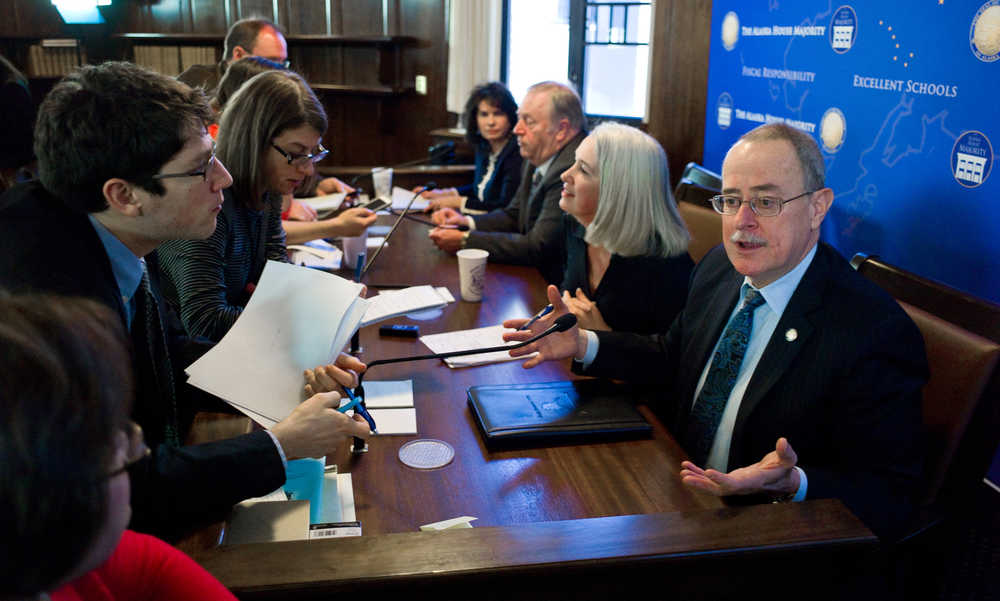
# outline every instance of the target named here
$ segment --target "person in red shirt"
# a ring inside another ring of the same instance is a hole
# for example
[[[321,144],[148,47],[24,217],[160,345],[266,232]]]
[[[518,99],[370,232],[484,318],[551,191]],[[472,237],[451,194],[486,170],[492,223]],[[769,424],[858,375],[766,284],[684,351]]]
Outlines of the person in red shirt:
[[[0,599],[49,599],[53,601],[194,600],[235,600],[228,590],[184,553],[153,537],[125,530],[131,516],[129,468],[149,453],[139,426],[127,418],[133,394],[132,370],[121,320],[106,307],[92,300],[51,296],[0,296],[0,389],[2,393],[0,424]]]

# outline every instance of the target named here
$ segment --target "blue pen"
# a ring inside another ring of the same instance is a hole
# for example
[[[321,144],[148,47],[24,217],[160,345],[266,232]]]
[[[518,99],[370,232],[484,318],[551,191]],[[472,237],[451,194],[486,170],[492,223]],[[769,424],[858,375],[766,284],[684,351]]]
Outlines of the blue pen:
[[[360,404],[360,399],[355,396],[350,390],[349,388],[343,387],[343,389],[350,400],[349,403],[338,408],[338,411],[345,413],[349,410],[354,409]]]
[[[345,412],[352,409],[358,414],[362,416],[368,424],[371,431],[377,433],[376,425],[370,414],[362,403],[360,398],[355,395],[348,387],[342,387],[351,402],[337,409],[341,412]]]
[[[554,308],[552,304],[548,304],[531,318],[531,319],[517,330],[523,330],[527,329],[537,321],[541,318],[547,315],[552,312]]]

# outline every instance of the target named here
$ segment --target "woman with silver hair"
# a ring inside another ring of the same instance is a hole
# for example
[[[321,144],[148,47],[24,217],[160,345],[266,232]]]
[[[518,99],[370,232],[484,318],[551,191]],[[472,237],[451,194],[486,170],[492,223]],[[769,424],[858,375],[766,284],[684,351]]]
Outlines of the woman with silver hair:
[[[580,327],[592,330],[610,330],[643,333],[665,332],[684,304],[693,263],[687,252],[690,236],[679,214],[670,190],[666,154],[656,140],[637,129],[616,123],[604,123],[595,128],[577,149],[575,164],[561,176],[564,183],[560,207],[573,218],[566,222],[566,268],[561,288],[564,302],[578,318]]]

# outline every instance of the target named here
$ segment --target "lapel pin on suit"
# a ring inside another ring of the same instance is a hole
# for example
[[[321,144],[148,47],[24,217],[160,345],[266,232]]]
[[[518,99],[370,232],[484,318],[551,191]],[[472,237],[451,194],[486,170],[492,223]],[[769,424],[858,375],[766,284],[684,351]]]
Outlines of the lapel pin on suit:
[[[797,330],[794,328],[789,328],[785,333],[785,338],[787,342],[792,342],[796,340],[798,336]]]

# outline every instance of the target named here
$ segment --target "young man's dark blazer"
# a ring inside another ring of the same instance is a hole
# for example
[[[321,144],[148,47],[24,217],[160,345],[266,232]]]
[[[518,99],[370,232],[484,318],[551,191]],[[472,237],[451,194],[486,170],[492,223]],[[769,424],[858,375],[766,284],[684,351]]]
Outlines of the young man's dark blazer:
[[[234,503],[272,491],[284,483],[285,476],[279,456],[269,435],[262,431],[219,442],[178,448],[158,443],[158,433],[162,431],[169,401],[161,395],[166,386],[155,378],[149,345],[137,340],[142,324],[136,323],[132,328],[134,372],[137,380],[133,415],[147,433],[154,455],[131,470],[133,515],[130,528],[172,538],[225,515]],[[51,293],[91,298],[105,304],[125,320],[125,308],[104,247],[86,215],[72,211],[35,181],[13,188],[0,198],[0,239],[5,242],[0,258],[0,287],[15,292]],[[175,373],[177,405],[182,415],[191,415],[190,404],[197,393],[184,382],[185,359],[179,354],[179,346],[171,345],[170,352]],[[158,290],[154,253],[146,258],[154,293]],[[163,305],[156,293],[161,315],[166,316]]]
[[[921,421],[921,390],[928,376],[923,340],[918,329],[891,297],[855,272],[835,250],[821,242],[813,261],[790,300],[758,364],[741,403],[732,438],[728,469],[754,464],[773,449],[778,437],[787,437],[808,477],[808,498],[839,497],[877,533],[891,534],[906,515],[909,499],[922,468]],[[735,271],[722,246],[713,249],[696,267],[686,305],[666,335],[648,337],[601,331],[599,353],[586,373],[641,380],[663,392],[655,409],[676,436],[684,432],[698,380],[736,302],[744,277]]]
[[[559,176],[575,162],[575,150],[587,135],[586,131],[581,131],[558,151],[535,193],[531,194],[532,180],[536,167],[527,161],[523,162],[520,186],[508,206],[474,218],[477,230],[471,232],[466,247],[485,249],[490,253],[489,262],[536,266],[548,282],[557,285],[561,282],[563,273],[563,252],[564,234],[562,228],[562,211],[559,206],[562,184]]]

